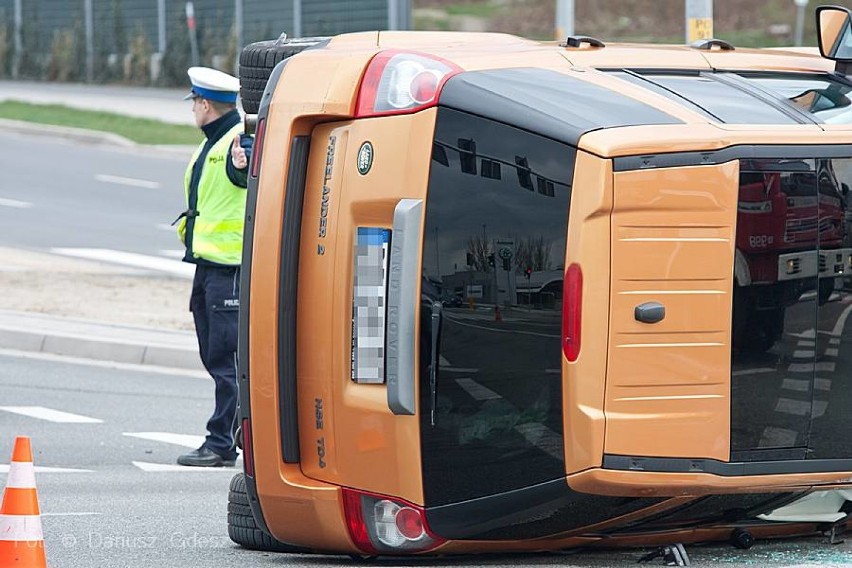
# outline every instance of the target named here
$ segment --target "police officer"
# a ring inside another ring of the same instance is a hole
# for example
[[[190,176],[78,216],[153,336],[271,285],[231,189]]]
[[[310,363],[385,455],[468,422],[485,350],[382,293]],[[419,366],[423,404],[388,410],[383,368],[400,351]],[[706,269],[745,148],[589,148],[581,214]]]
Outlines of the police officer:
[[[211,68],[193,67],[187,70],[193,89],[186,98],[192,100],[192,108],[197,126],[203,131],[205,138],[195,152],[185,173],[185,188],[187,208],[178,219],[178,232],[186,248],[183,260],[196,265],[190,302],[202,361],[215,383],[215,408],[207,424],[208,435],[201,447],[178,457],[177,463],[187,466],[219,467],[234,465],[237,455],[234,442],[234,433],[237,423],[237,377],[236,360],[240,269],[246,196],[247,165],[250,149],[241,145],[242,120],[235,106],[240,83],[235,77]]]

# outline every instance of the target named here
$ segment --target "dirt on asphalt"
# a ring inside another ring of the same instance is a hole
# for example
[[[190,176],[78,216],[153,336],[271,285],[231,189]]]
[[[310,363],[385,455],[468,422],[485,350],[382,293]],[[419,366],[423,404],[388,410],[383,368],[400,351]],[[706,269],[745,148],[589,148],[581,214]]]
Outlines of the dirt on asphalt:
[[[0,248],[0,309],[37,313],[99,321],[187,331],[194,330],[191,314],[188,309],[192,280],[147,271],[20,249]]]

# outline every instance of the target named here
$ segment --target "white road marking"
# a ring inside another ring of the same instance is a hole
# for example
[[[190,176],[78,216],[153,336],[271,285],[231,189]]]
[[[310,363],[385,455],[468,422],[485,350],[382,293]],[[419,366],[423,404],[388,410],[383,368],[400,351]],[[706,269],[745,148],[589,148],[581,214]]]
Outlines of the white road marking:
[[[812,358],[815,354],[815,350],[795,350],[793,354],[793,358],[805,359],[806,358]]]
[[[774,368],[757,368],[753,369],[747,369],[731,372],[732,377],[740,376],[755,375],[759,374],[772,373],[776,371]]]
[[[518,432],[533,445],[547,453],[558,460],[563,460],[564,456],[561,437],[541,423],[532,423],[518,424],[513,428]]]
[[[794,391],[799,392],[808,392],[810,387],[811,381],[803,379],[802,380],[785,378],[782,383],[781,389]]]
[[[0,206],[14,208],[19,208],[21,209],[30,208],[34,205],[31,203],[12,199],[0,198]]]
[[[201,446],[205,442],[205,437],[194,435],[187,435],[164,432],[126,432],[122,435],[152,441],[167,443],[195,449]]]
[[[455,380],[470,396],[479,401],[483,401],[501,399],[502,396],[490,389],[469,378],[459,378]]]
[[[85,416],[60,411],[38,406],[1,406],[0,410],[38,419],[59,423],[102,423],[102,420]]]
[[[825,391],[830,391],[831,387],[831,380],[822,378],[816,378],[814,382],[814,386],[816,390]]]
[[[105,174],[98,174],[94,176],[96,180],[102,182],[151,189],[157,189],[162,186],[159,182],[116,176]]]
[[[816,345],[816,341],[802,340],[797,343],[797,346],[802,347],[815,347]]]
[[[178,259],[182,258],[185,254],[185,249],[162,249],[158,252],[163,256],[174,258],[178,258]]]
[[[838,356],[838,349],[836,348],[827,348],[825,351],[825,356],[829,356],[834,357]]]
[[[792,430],[782,428],[770,427],[766,427],[763,432],[758,447],[762,448],[771,447],[787,447],[791,446],[796,442],[797,436],[797,432]]]
[[[788,335],[802,339],[815,339],[815,329],[809,329],[799,333],[789,333]]]
[[[442,355],[439,355],[439,365],[440,369],[446,371],[450,372],[454,372],[469,373],[474,374],[479,372],[479,369],[473,368],[463,368],[453,367],[449,361]]]
[[[838,319],[833,329],[832,337],[838,338],[842,336],[843,330],[845,326],[846,321],[852,311],[852,304],[844,310]]]
[[[99,515],[102,513],[96,512],[77,512],[55,513],[48,513],[42,512],[41,515],[43,517],[48,516],[59,517],[82,516],[92,516]]]
[[[126,265],[138,268],[143,268],[168,273],[187,278],[193,278],[195,266],[174,260],[128,252],[108,249],[88,248],[51,248],[52,253],[61,255]]]
[[[829,340],[829,344],[832,345],[840,345],[841,341],[839,338],[834,338]]]
[[[60,468],[53,467],[35,466],[34,469],[35,473],[92,473],[92,470],[82,469]],[[5,474],[9,472],[10,466],[9,464],[0,464],[0,473]]]
[[[815,364],[813,363],[790,364],[788,368],[788,372],[801,373],[817,371],[830,372],[834,372],[836,364],[835,362],[819,362]]]
[[[813,404],[812,418],[818,418],[824,415],[826,411],[828,406],[828,402],[824,401],[816,400]]]
[[[799,416],[805,416],[811,413],[811,403],[809,402],[783,398],[779,398],[775,410],[777,412]]]
[[[132,464],[143,471],[148,472],[160,473],[165,472],[185,472],[224,471],[233,474],[236,470],[232,467],[195,467],[167,464],[162,464],[146,462],[133,461]]]

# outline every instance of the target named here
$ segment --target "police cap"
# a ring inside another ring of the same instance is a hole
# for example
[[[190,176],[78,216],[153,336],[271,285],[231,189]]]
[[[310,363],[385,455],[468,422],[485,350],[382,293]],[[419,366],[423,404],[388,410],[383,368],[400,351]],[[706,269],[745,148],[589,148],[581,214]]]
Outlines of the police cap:
[[[237,94],[240,88],[239,80],[228,74],[218,70],[206,67],[190,67],[187,72],[192,84],[192,90],[184,99],[200,97],[214,101],[226,103],[236,103],[237,98]]]

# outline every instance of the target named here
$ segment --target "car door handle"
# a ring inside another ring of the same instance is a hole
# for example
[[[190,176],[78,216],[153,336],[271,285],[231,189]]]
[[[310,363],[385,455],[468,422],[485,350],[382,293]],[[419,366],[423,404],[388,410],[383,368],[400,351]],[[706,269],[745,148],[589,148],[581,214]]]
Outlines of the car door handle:
[[[651,324],[661,322],[665,317],[665,306],[657,302],[647,302],[634,307],[634,316],[637,321]]]

